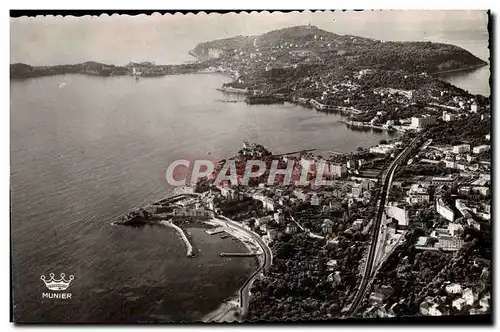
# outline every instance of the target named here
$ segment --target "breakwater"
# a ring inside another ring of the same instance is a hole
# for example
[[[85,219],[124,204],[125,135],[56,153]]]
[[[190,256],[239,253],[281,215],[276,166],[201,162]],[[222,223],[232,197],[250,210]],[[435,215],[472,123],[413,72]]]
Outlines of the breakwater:
[[[186,247],[187,251],[187,256],[192,258],[193,254],[193,248],[182,228],[181,228],[173,223],[174,222],[162,220],[160,223],[161,224],[168,227],[174,228],[179,234]]]

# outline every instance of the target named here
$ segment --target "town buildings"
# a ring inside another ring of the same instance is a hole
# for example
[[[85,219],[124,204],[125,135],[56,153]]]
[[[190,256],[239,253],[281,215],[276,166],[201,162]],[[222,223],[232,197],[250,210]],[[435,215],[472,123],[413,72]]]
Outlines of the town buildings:
[[[338,163],[330,163],[330,173],[332,177],[342,178],[346,173],[347,169],[346,165]]]
[[[432,125],[436,123],[436,117],[434,116],[424,116],[422,117],[412,117],[411,122],[411,127],[418,130],[421,129],[425,128]]]
[[[443,111],[443,113],[442,117],[443,121],[448,122],[456,120],[456,115],[451,113],[446,112],[448,111]]]
[[[455,214],[452,208],[450,207],[444,202],[442,197],[439,197],[436,201],[436,210],[441,216],[449,221],[454,221],[455,219]]]
[[[324,219],[324,220],[321,226],[322,230],[323,233],[328,235],[333,233],[333,227],[334,223],[329,219]]]
[[[471,148],[469,144],[463,144],[459,145],[453,146],[453,153],[458,154],[469,152]]]
[[[473,153],[475,154],[479,154],[483,152],[489,151],[491,147],[490,145],[481,145],[473,148]]]
[[[428,203],[430,200],[429,189],[425,187],[420,184],[413,184],[410,188],[410,189],[407,193],[407,197],[406,199],[408,204],[417,204]]]

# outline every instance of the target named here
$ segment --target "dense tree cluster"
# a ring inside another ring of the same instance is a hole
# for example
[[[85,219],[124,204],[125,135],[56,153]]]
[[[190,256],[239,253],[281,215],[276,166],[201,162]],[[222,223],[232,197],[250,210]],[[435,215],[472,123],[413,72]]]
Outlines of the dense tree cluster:
[[[442,176],[455,173],[459,173],[460,171],[456,169],[449,168],[443,167],[445,166],[441,164],[433,165],[415,164],[417,165],[406,165],[398,168],[396,172],[396,177],[405,178],[410,178],[414,176]]]
[[[456,145],[460,143],[467,143],[473,146],[484,144],[489,144],[490,142],[486,140],[485,136],[491,132],[491,122],[489,118],[482,120],[480,114],[475,114],[468,117],[449,122],[441,122],[432,127],[425,133],[425,137],[433,139],[434,144],[438,145],[443,144],[449,144]]]
[[[320,320],[338,317],[343,307],[350,303],[356,286],[359,281],[359,263],[363,256],[366,238],[362,235],[345,233],[345,235],[339,237],[338,245],[326,244],[324,240],[311,238],[305,234],[289,235],[284,236],[273,244],[273,264],[263,279],[254,283],[252,290],[252,298],[247,319],[252,320],[281,321],[290,319],[307,320]],[[337,259],[336,267],[328,271],[327,262],[331,259]],[[336,281],[328,278],[334,271],[338,271],[341,279]]]

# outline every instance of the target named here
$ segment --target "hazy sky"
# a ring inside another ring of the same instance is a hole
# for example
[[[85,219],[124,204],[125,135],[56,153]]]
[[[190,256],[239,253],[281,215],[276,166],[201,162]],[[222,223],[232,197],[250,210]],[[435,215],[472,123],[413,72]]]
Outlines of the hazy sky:
[[[334,12],[276,13],[210,14],[143,15],[133,16],[103,15],[99,17],[55,17],[51,16],[30,18],[26,17],[11,19],[11,63],[22,62],[34,65],[48,65],[76,63],[90,60],[114,64],[125,64],[131,61],[153,61],[159,64],[180,63],[190,59],[187,54],[197,43],[215,39],[232,37],[236,35],[253,35],[295,25],[313,24],[320,28],[339,34],[350,34],[385,40],[427,40],[451,43],[465,48],[481,58],[488,60],[488,34],[487,27],[488,19],[486,11],[379,11],[347,12],[338,11]]]

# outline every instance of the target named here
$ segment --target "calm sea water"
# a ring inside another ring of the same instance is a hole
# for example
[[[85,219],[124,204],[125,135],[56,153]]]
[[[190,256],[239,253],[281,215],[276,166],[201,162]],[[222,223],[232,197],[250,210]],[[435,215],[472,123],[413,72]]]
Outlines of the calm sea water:
[[[241,245],[233,241],[211,237],[200,231],[193,230],[194,243],[203,251],[196,258],[186,259],[183,244],[172,230],[155,227],[137,229],[109,225],[112,221],[136,206],[168,195],[172,190],[164,179],[164,172],[168,164],[176,158],[223,158],[231,155],[241,148],[242,140],[257,141],[278,153],[316,147],[319,152],[335,151],[348,152],[359,146],[370,146],[389,136],[385,133],[351,131],[339,122],[339,116],[323,114],[291,104],[248,106],[243,103],[226,103],[219,100],[231,98],[214,89],[229,79],[221,75],[170,76],[136,81],[128,76],[107,78],[68,75],[11,82],[11,178],[13,275],[16,318],[23,321],[43,320],[128,321],[155,319],[197,319],[216,308],[225,299],[235,292],[256,266],[252,259],[225,259],[218,256],[221,251],[242,250]],[[73,296],[71,301],[41,300],[44,285],[39,276],[52,272],[73,274],[75,279],[70,287]]]

